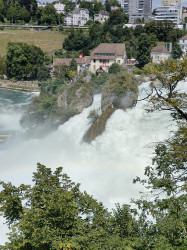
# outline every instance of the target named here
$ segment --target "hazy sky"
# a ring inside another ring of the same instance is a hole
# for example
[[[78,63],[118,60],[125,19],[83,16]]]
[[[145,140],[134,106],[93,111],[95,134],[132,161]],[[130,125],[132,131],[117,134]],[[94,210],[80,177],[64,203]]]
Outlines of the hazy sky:
[[[159,6],[161,2],[161,0],[154,0],[152,1],[153,7],[153,9]],[[187,0],[182,0],[184,6],[187,6]],[[43,0],[45,1],[44,2],[53,2],[55,0],[45,0],[47,1]],[[119,0],[119,2],[122,2],[122,0]],[[42,0],[39,1],[42,2],[43,2]]]
[[[161,1],[162,0],[154,0],[152,1],[153,7],[153,9],[160,5]],[[187,0],[182,0],[183,6],[187,6]]]

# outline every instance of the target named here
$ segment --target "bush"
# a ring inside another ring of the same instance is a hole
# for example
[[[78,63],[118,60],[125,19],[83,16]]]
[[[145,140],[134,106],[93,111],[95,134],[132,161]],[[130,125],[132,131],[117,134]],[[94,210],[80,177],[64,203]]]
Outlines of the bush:
[[[114,63],[109,67],[109,71],[107,71],[111,74],[116,74],[120,72],[122,68],[121,65],[117,64],[118,63]]]
[[[59,31],[62,32],[64,31],[64,29],[63,25],[60,25],[59,27]]]
[[[88,118],[97,119],[99,116],[99,109],[94,109],[90,111],[88,117],[86,118],[90,119]]]
[[[134,74],[136,75],[140,75],[144,72],[142,70],[136,67],[134,70]]]

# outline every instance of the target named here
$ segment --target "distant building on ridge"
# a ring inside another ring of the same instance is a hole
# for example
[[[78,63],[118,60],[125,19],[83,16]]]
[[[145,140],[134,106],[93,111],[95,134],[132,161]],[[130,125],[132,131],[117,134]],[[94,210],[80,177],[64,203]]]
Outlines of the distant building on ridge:
[[[172,21],[178,25],[179,25],[182,20],[182,5],[181,0],[162,0],[161,7],[160,5],[157,9],[156,7],[156,12],[155,19],[158,20],[165,20]]]
[[[87,9],[81,8],[75,8],[72,14],[67,14],[69,15],[65,16],[64,21],[64,25],[71,26],[84,26],[89,19],[90,19],[89,16],[89,11]]]
[[[123,5],[124,13],[129,15],[129,23],[135,23],[137,19],[144,19],[145,21],[146,22],[150,20],[151,20],[152,16],[152,0],[123,0],[122,7]]]

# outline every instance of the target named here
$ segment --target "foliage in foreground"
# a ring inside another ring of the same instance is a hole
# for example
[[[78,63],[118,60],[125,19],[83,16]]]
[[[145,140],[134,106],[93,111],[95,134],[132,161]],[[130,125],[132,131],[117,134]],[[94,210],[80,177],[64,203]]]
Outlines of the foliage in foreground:
[[[18,187],[13,186],[11,183],[0,182],[3,189],[0,194],[0,211],[6,219],[7,223],[12,229],[10,236],[10,243],[6,243],[5,249],[66,249],[67,245],[72,249],[101,249],[101,247],[108,249],[114,246],[127,246],[132,244],[132,240],[137,236],[138,232],[137,223],[133,217],[130,209],[128,205],[120,206],[118,204],[113,216],[103,207],[102,203],[97,202],[96,200],[85,192],[80,192],[79,185],[72,182],[68,176],[62,172],[61,166],[53,172],[48,168],[38,163],[37,170],[33,175],[33,187],[23,184]],[[129,238],[123,241],[123,238]]]
[[[162,87],[153,87],[153,91],[148,96],[150,103],[150,107],[149,111],[160,110],[169,110],[173,118],[178,125],[177,129],[170,138],[157,144],[155,148],[155,155],[152,162],[152,166],[145,167],[145,179],[141,180],[138,176],[134,182],[140,182],[147,188],[148,192],[143,195],[140,199],[135,202],[141,212],[142,212],[141,217],[146,218],[146,214],[153,217],[155,221],[153,225],[154,234],[148,236],[149,247],[155,249],[187,249],[187,211],[186,213],[187,203],[186,194],[187,188],[186,184],[187,178],[187,129],[186,125],[187,119],[186,107],[187,101],[186,86],[182,87],[180,85],[180,81],[184,80],[187,76],[187,58],[181,61],[175,61],[175,60],[163,62],[158,65],[149,64],[145,69],[145,71],[150,74],[161,82]]]

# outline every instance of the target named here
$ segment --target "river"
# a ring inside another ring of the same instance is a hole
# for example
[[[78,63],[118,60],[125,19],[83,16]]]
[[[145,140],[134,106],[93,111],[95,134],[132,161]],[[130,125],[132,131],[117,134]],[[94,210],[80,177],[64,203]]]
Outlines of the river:
[[[144,101],[138,102],[135,108],[126,111],[116,110],[107,123],[105,132],[90,144],[83,143],[82,138],[91,123],[87,118],[90,110],[100,107],[100,95],[95,96],[93,105],[74,117],[44,138],[40,139],[25,139],[24,135],[24,131],[19,124],[19,120],[26,107],[34,94],[32,93],[0,89],[0,135],[12,135],[5,138],[5,141],[0,142],[0,179],[4,181],[10,181],[17,186],[22,183],[31,184],[32,172],[36,170],[36,163],[39,162],[54,169],[59,166],[63,166],[64,170],[70,177],[73,181],[81,183],[81,189],[86,191],[102,202],[110,209],[115,207],[115,202],[125,203],[129,203],[131,198],[138,197],[141,186],[133,184],[132,181],[136,176],[143,176],[144,169],[151,161],[153,154],[154,143],[164,139],[169,136],[171,118],[168,111],[162,112],[156,111],[152,113],[148,113],[144,110],[148,102]],[[1,217],[0,227],[1,229],[0,244],[4,242],[6,238],[5,233],[7,230]],[[140,97],[145,96],[144,88],[148,88],[148,82],[140,87]]]

